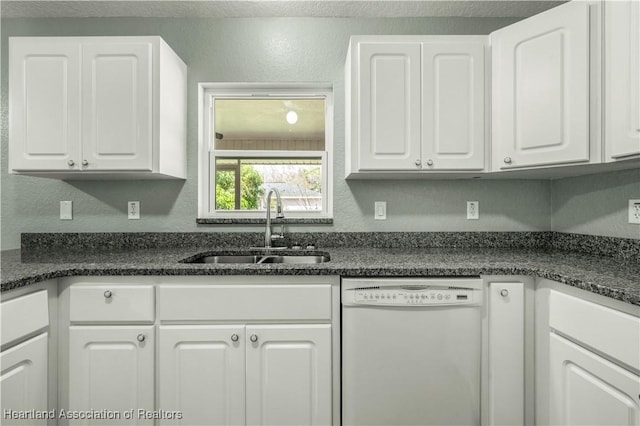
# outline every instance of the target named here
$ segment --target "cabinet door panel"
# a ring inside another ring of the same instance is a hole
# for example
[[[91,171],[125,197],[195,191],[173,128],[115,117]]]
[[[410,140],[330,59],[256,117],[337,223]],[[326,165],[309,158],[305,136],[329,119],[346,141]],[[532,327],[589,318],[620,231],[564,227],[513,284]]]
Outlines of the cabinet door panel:
[[[247,424],[258,425],[272,424],[285,425],[307,425],[330,424],[332,420],[331,397],[331,325],[284,325],[246,326],[247,344],[247,410]],[[256,342],[251,342],[251,336],[255,336]]]
[[[550,423],[561,425],[626,425],[635,426],[640,425],[640,377],[551,332],[550,339],[550,367],[551,387],[550,392],[551,410]]]
[[[152,170],[152,91],[153,87],[152,64],[152,43],[109,44],[83,44],[83,107],[85,112],[83,116],[83,159],[88,161],[85,170]]]
[[[48,42],[39,38],[35,40],[10,40],[10,81],[9,85],[10,95],[10,168],[16,170],[76,170],[80,164],[80,47],[78,43],[68,42]],[[74,161],[71,167],[68,161]]]
[[[525,330],[524,317],[525,313],[524,292],[524,283],[491,283],[489,289],[489,423],[493,425],[524,425],[525,385],[524,354],[525,344],[524,334]]]
[[[245,376],[245,359],[244,326],[202,326],[190,325],[188,326],[161,326],[159,334],[159,407],[164,410],[177,410],[182,412],[182,419],[164,421],[160,424],[197,425],[231,425],[244,424]],[[231,336],[237,336],[236,342]]]
[[[359,63],[358,84],[360,97],[358,101],[359,146],[359,166],[361,170],[413,170],[417,169],[415,162],[420,159],[420,78],[420,43],[362,43],[358,45],[359,53]]]
[[[484,133],[485,129],[484,106],[484,45],[480,43],[441,43],[423,43],[422,59],[423,67],[423,120],[422,133],[423,143],[422,160],[423,168],[438,170],[473,169],[480,170],[484,168]]]
[[[2,401],[2,425],[27,425],[31,426],[48,424],[46,420],[34,419],[14,419],[7,415],[4,410],[10,410],[18,412],[26,412],[33,410],[42,412],[47,410],[47,332],[0,353],[0,365],[2,370],[0,376],[0,393]]]
[[[628,156],[640,154],[640,5],[638,1],[625,0],[604,2],[605,12],[605,124],[607,155],[609,160],[623,159]]]
[[[122,413],[133,409],[135,414],[131,419],[118,419],[119,424],[136,425],[153,424],[153,419],[139,418],[136,411],[140,409],[152,411],[154,407],[154,390],[155,386],[154,373],[154,326],[80,326],[69,328],[69,410],[105,410]],[[113,420],[79,419],[76,424],[106,425],[112,424]],[[139,341],[140,335],[144,335],[144,341]]]
[[[491,34],[493,57],[493,98],[492,125],[494,156],[494,168],[508,168],[589,161],[589,5],[585,2],[571,2],[514,24]]]

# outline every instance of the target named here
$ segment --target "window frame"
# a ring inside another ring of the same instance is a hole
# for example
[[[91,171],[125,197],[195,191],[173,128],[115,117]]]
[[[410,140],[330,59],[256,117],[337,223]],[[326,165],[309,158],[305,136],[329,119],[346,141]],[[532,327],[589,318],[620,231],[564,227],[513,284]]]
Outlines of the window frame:
[[[198,125],[198,208],[197,219],[220,219],[224,222],[231,220],[241,223],[243,219],[252,220],[265,218],[266,214],[265,210],[215,210],[215,188],[211,185],[215,180],[216,169],[215,164],[217,157],[252,158],[321,158],[322,166],[323,209],[318,211],[302,212],[291,211],[285,213],[285,221],[293,219],[333,219],[333,113],[333,85],[329,83],[198,83],[198,102],[199,106]],[[258,99],[301,98],[323,98],[325,102],[325,151],[231,150],[215,150],[214,107],[216,98]]]

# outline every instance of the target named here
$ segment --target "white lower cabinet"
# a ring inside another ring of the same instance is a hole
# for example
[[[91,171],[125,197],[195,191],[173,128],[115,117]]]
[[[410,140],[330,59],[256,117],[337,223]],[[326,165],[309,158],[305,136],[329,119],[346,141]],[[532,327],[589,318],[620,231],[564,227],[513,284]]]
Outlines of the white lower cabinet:
[[[47,411],[47,333],[43,333],[0,353],[0,365],[2,370],[0,376],[0,391],[2,406],[2,425],[27,425],[34,426],[47,424],[47,419],[19,419],[20,413],[27,413],[32,410],[43,412]]]
[[[550,334],[550,347],[551,413],[550,420],[553,425],[624,425],[635,426],[640,425],[640,376],[635,374],[576,344],[556,334]]]
[[[153,419],[147,419],[138,410],[152,411],[154,407],[154,355],[155,347],[153,326],[72,326],[69,331],[69,412],[87,413],[92,412],[105,412],[104,419],[71,418],[69,424],[88,425],[109,425],[113,424],[136,425],[153,424]],[[128,412],[132,414],[130,419],[125,418]]]
[[[65,312],[59,326],[66,334],[68,354],[62,356],[60,367],[62,377],[60,407],[72,413],[97,414],[96,418],[63,419],[59,424],[98,425],[329,425],[339,421],[339,378],[339,320],[332,312],[339,312],[339,278],[334,277],[249,277],[182,277],[161,279],[146,277],[89,277],[66,279],[61,291],[61,312]]]
[[[182,419],[166,420],[162,424],[207,425],[228,425],[245,423],[245,334],[244,327],[240,325],[177,325],[177,326],[159,326],[158,364],[159,368],[159,406],[166,410],[173,410],[182,412]]]
[[[179,412],[181,418],[165,419],[161,424],[194,425],[326,425],[333,423],[334,375],[338,374],[338,357],[334,351],[332,326],[339,301],[338,280],[305,277],[305,284],[297,277],[278,278],[221,277],[215,280],[193,280],[161,284],[158,288],[159,345],[158,349],[159,409]]]
[[[585,292],[585,298],[579,296],[580,290],[571,289],[571,294],[566,293],[562,285],[544,280],[538,291],[547,291],[548,318],[541,309],[541,316],[545,316],[547,330],[539,334],[539,345],[545,352],[537,352],[541,360],[537,383],[540,388],[538,392],[540,405],[536,423],[555,425],[619,425],[640,426],[640,418],[640,309],[632,305],[625,304]],[[544,285],[549,285],[551,290],[544,289]]]
[[[305,325],[252,325],[246,327],[247,340],[246,363],[247,384],[246,395],[246,423],[250,425],[331,425],[331,324],[307,324]]]
[[[0,354],[0,425],[19,425],[30,426],[55,424],[55,418],[50,420],[42,413],[48,413],[49,408],[49,339],[50,333],[49,308],[47,283],[37,286],[44,289],[22,295],[20,290],[0,294],[0,343],[2,347]],[[55,375],[51,375],[51,380],[55,381]]]
[[[159,407],[164,410],[181,412],[181,419],[167,419],[161,424],[202,425],[237,425],[241,424],[264,425],[278,425],[331,424],[331,326],[327,324],[292,325],[208,325],[160,326],[159,339]]]
[[[529,425],[534,423],[534,359],[533,355],[534,339],[534,282],[532,278],[523,276],[503,277],[487,277],[487,307],[486,350],[483,365],[485,369],[483,391],[483,424],[492,425]]]

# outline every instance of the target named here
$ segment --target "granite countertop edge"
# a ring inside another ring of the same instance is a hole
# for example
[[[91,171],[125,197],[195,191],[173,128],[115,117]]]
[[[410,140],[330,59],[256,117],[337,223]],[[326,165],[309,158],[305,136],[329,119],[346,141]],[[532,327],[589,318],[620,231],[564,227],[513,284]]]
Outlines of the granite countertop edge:
[[[331,248],[326,250],[331,258],[330,262],[319,264],[292,264],[250,265],[229,264],[221,265],[180,263],[180,260],[211,250],[181,248],[172,250],[139,250],[107,253],[100,256],[95,254],[81,262],[68,262],[83,254],[67,255],[67,259],[57,259],[41,262],[36,258],[22,261],[20,250],[2,251],[2,280],[0,284],[1,293],[52,279],[77,276],[119,276],[152,275],[166,276],[213,275],[336,275],[344,277],[390,277],[518,275],[545,278],[624,302],[640,306],[640,265],[634,262],[624,263],[612,259],[573,253],[542,250],[486,250],[426,249],[386,250]],[[227,254],[233,251],[223,250]]]

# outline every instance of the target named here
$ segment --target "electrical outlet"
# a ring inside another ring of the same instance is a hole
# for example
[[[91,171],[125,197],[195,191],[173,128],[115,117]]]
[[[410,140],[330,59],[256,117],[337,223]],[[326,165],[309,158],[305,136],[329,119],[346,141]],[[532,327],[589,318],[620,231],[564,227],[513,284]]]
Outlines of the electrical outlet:
[[[128,219],[133,219],[135,220],[140,219],[140,205],[139,201],[129,201],[128,204]]]
[[[470,220],[478,220],[479,218],[479,202],[477,201],[467,201],[467,219]]]
[[[73,202],[71,201],[60,201],[60,220],[72,220],[73,218],[73,211],[72,206]]]
[[[377,220],[386,220],[386,202],[382,201],[378,201],[374,203],[374,219]]]
[[[640,199],[633,199],[628,201],[628,223],[633,224],[640,224]]]

